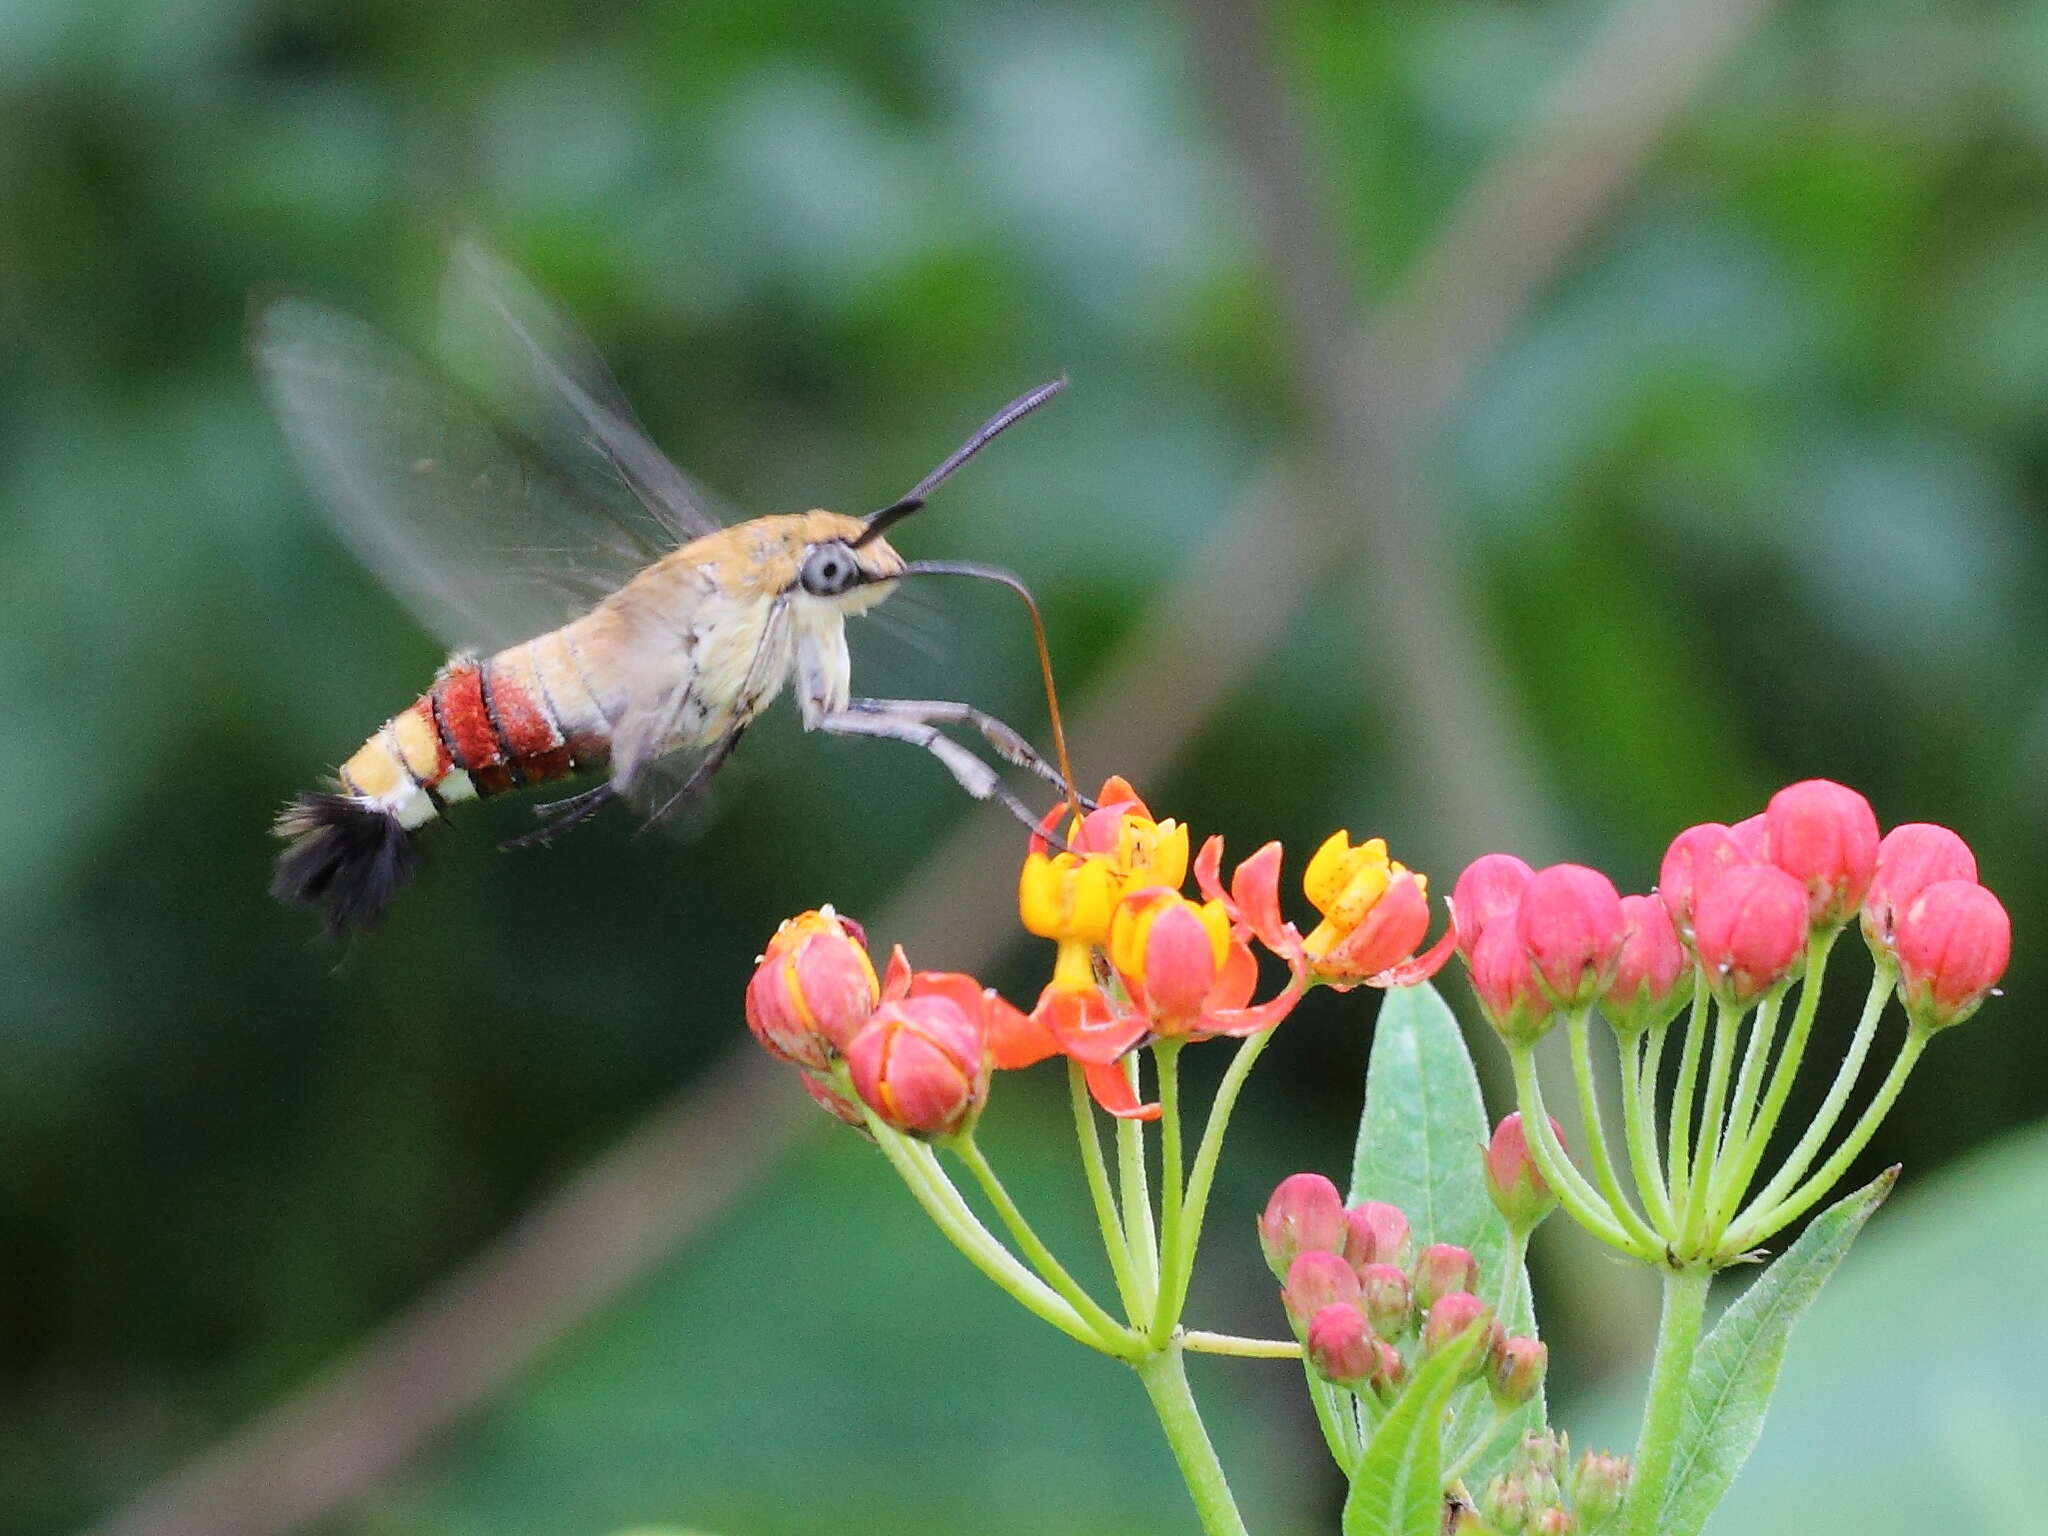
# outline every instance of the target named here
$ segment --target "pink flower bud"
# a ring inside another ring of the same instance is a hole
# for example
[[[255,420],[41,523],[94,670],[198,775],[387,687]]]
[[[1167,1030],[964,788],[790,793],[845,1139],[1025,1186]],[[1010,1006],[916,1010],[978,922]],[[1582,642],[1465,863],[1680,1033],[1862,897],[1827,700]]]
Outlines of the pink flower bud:
[[[1555,1007],[1539,986],[1516,925],[1504,921],[1493,924],[1481,934],[1470,963],[1470,979],[1484,1016],[1504,1041],[1510,1044],[1530,1044],[1544,1036],[1556,1021]]]
[[[1657,891],[1682,939],[1691,940],[1697,889],[1715,874],[1741,863],[1762,861],[1746,856],[1726,825],[1707,822],[1684,830],[1671,842],[1661,864]]]
[[[1375,1385],[1389,1391],[1399,1388],[1406,1378],[1407,1366],[1402,1354],[1391,1344],[1382,1339],[1378,1344],[1379,1364],[1375,1376]]]
[[[1770,837],[1768,815],[1765,811],[1728,826],[1729,836],[1739,851],[1742,862],[1770,862]]]
[[[1416,1306],[1427,1311],[1432,1309],[1438,1300],[1452,1293],[1471,1290],[1478,1284],[1478,1265],[1470,1250],[1452,1244],[1436,1244],[1425,1249],[1416,1261],[1413,1272],[1413,1282]]]
[[[1612,975],[1625,935],[1619,896],[1610,880],[1592,868],[1560,863],[1533,874],[1524,889],[1517,915],[1517,931],[1539,985],[1561,1009],[1588,1004]]]
[[[1632,1459],[1626,1456],[1597,1451],[1588,1451],[1579,1460],[1571,1477],[1571,1499],[1574,1510],[1586,1529],[1594,1530],[1619,1510],[1626,1496],[1632,1476]]]
[[[1489,1528],[1501,1536],[1519,1536],[1527,1530],[1532,1513],[1532,1499],[1527,1478],[1518,1470],[1501,1474],[1490,1480],[1481,1493],[1479,1509]]]
[[[1340,1256],[1324,1251],[1304,1251],[1296,1256],[1289,1268],[1282,1291],[1282,1301],[1292,1327],[1300,1338],[1315,1315],[1331,1305],[1340,1304],[1356,1309],[1360,1298],[1359,1284],[1356,1275]]]
[[[1534,1337],[1516,1336],[1505,1339],[1498,1357],[1490,1368],[1489,1387],[1496,1401],[1510,1407],[1519,1406],[1533,1399],[1542,1383],[1547,1369],[1547,1347]]]
[[[1491,1321],[1490,1309],[1474,1295],[1464,1290],[1442,1296],[1429,1308],[1422,1335],[1422,1354],[1425,1359],[1432,1356],[1453,1342],[1476,1324],[1484,1324],[1490,1337],[1474,1353],[1460,1376],[1461,1381],[1475,1379],[1487,1368],[1488,1360],[1502,1342],[1499,1324]]]
[[[826,908],[785,921],[771,939],[745,992],[745,1015],[751,1031],[770,1055],[814,1069],[826,1069],[865,1023],[879,1001],[879,988],[860,926]]]
[[[1495,1130],[1483,1159],[1489,1196],[1512,1230],[1526,1234],[1558,1207],[1558,1198],[1542,1177],[1529,1148],[1519,1110],[1504,1117]],[[1562,1135],[1553,1117],[1549,1124],[1562,1145]]]
[[[959,1130],[986,1100],[989,1072],[984,1035],[951,999],[939,996],[912,997],[883,1004],[847,1048],[847,1062],[857,1093],[886,1125],[915,1136],[941,1136]]]
[[[1573,1536],[1579,1528],[1572,1513],[1560,1506],[1552,1505],[1539,1512],[1527,1529],[1536,1536]]]
[[[1943,880],[1924,887],[1897,916],[1895,928],[1895,948],[1900,969],[1900,992],[1915,1026],[1929,1031],[1966,1020],[1989,996],[2004,973],[2010,957],[2011,936],[2009,915],[1992,892],[1970,880]]]
[[[1364,1266],[1356,1271],[1359,1283],[1360,1305],[1375,1333],[1384,1340],[1398,1338],[1405,1332],[1413,1316],[1413,1301],[1409,1277],[1403,1269],[1392,1263],[1376,1262]]]
[[[865,1131],[867,1123],[858,1105],[840,1093],[829,1082],[807,1070],[800,1070],[798,1075],[805,1092],[824,1110],[848,1124]]]
[[[1862,920],[1864,933],[1874,952],[1882,953],[1892,946],[1896,916],[1926,886],[1942,880],[1977,881],[1978,871],[1975,857],[1965,841],[1950,829],[1933,824],[1911,823],[1895,827],[1880,842],[1876,871],[1864,901]]]
[[[1732,1008],[1745,1008],[1790,976],[1804,950],[1808,930],[1806,890],[1797,879],[1771,864],[1742,864],[1720,872],[1698,891],[1694,912],[1694,942],[1698,958],[1716,995]]]
[[[1512,919],[1519,906],[1523,889],[1533,873],[1526,861],[1512,855],[1496,853],[1482,856],[1469,865],[1457,880],[1451,899],[1457,951],[1469,964],[1480,936],[1486,927],[1502,916]]]
[[[1354,1305],[1335,1303],[1320,1308],[1310,1320],[1304,1335],[1304,1352],[1312,1368],[1328,1382],[1354,1390],[1364,1389],[1381,1368],[1379,1347],[1362,1312]]]
[[[1318,1173],[1297,1173],[1283,1180],[1274,1191],[1258,1223],[1260,1245],[1276,1278],[1284,1279],[1297,1254],[1313,1251],[1342,1253],[1348,1242],[1346,1215],[1339,1192],[1331,1181]]]
[[[1768,860],[1801,881],[1808,892],[1809,920],[1814,927],[1833,928],[1847,921],[1861,906],[1877,865],[1880,842],[1876,818],[1867,800],[1854,790],[1829,780],[1813,779],[1790,785],[1773,796],[1766,811]]]
[[[1397,1207],[1381,1201],[1363,1201],[1346,1211],[1347,1234],[1343,1249],[1346,1258],[1356,1271],[1372,1263],[1403,1265],[1407,1260],[1410,1241],[1410,1228],[1406,1215]]]
[[[1668,910],[1658,897],[1633,895],[1621,898],[1625,936],[1615,974],[1599,997],[1601,1008],[1617,1033],[1627,1036],[1669,1021],[1680,1004],[1690,983],[1691,961],[1678,935]]]

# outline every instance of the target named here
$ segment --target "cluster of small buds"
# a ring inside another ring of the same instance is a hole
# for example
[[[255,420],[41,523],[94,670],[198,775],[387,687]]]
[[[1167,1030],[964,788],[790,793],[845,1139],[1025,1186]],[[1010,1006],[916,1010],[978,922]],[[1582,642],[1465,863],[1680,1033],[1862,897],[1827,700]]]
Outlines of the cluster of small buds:
[[[1508,1337],[1477,1294],[1480,1268],[1469,1250],[1450,1244],[1429,1245],[1411,1259],[1411,1225],[1397,1206],[1368,1200],[1346,1208],[1333,1182],[1318,1174],[1302,1173],[1285,1178],[1275,1190],[1257,1224],[1262,1250],[1282,1288],[1281,1299],[1291,1327],[1318,1376],[1353,1391],[1389,1391],[1405,1380],[1409,1357],[1426,1358],[1477,1326],[1485,1330],[1486,1345],[1472,1356],[1466,1379],[1485,1377],[1496,1400],[1510,1407],[1529,1401],[1539,1391],[1547,1362],[1546,1348],[1534,1338]]]
[[[1589,1536],[1607,1529],[1620,1511],[1633,1470],[1629,1458],[1602,1452],[1587,1452],[1571,1465],[1567,1441],[1561,1434],[1533,1433],[1522,1441],[1510,1466],[1489,1482],[1479,1497],[1479,1510],[1488,1530],[1500,1536],[1550,1536],[1550,1532]]]

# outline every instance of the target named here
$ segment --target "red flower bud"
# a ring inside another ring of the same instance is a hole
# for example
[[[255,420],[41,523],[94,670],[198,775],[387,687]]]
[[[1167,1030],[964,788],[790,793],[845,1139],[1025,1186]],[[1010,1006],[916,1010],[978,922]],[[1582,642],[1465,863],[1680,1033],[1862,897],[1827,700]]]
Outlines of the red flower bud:
[[[1860,908],[1875,871],[1880,847],[1877,820],[1867,800],[1854,790],[1828,780],[1814,779],[1790,785],[1773,796],[1766,811],[1768,860],[1802,882],[1808,893],[1810,923],[1815,927],[1832,928],[1843,923]]]
[[[1520,1111],[1505,1116],[1496,1128],[1484,1157],[1485,1177],[1489,1196],[1513,1231],[1529,1232],[1558,1206],[1558,1198],[1543,1178],[1530,1151]],[[1562,1145],[1562,1135],[1553,1117],[1550,1127]]]
[[[958,1131],[985,1101],[990,1076],[984,1035],[950,998],[936,996],[912,997],[883,1004],[847,1048],[847,1062],[857,1093],[886,1125],[913,1135],[938,1136]]]
[[[1338,1190],[1330,1180],[1316,1173],[1297,1173],[1283,1180],[1276,1188],[1257,1224],[1262,1252],[1276,1277],[1284,1279],[1297,1254],[1313,1251],[1340,1253],[1346,1249],[1348,1238],[1346,1216]]]
[[[1669,1021],[1682,1001],[1690,981],[1691,960],[1678,936],[1667,907],[1655,896],[1632,895],[1621,898],[1625,936],[1615,974],[1600,996],[1601,1008],[1618,1034],[1629,1035]]]
[[[1455,1292],[1470,1291],[1478,1284],[1478,1264],[1470,1251],[1457,1245],[1435,1244],[1425,1249],[1415,1262],[1413,1279],[1416,1306],[1430,1311],[1439,1299]]]
[[[1379,1364],[1375,1376],[1375,1385],[1389,1391],[1398,1389],[1406,1378],[1407,1366],[1403,1356],[1392,1344],[1382,1340],[1378,1344]]]
[[[1344,1255],[1356,1270],[1373,1263],[1406,1264],[1410,1243],[1410,1226],[1404,1212],[1387,1202],[1364,1201],[1346,1210],[1347,1233],[1343,1248]]]
[[[1429,1308],[1422,1335],[1422,1356],[1427,1359],[1453,1342],[1476,1324],[1485,1324],[1488,1335],[1486,1343],[1476,1350],[1460,1375],[1461,1380],[1475,1379],[1487,1369],[1489,1359],[1503,1342],[1499,1324],[1491,1321],[1491,1310],[1471,1292],[1457,1291],[1441,1297]]]
[[[1740,853],[1742,862],[1770,862],[1770,838],[1768,812],[1757,814],[1729,826],[1728,834]]]
[[[866,1130],[867,1122],[858,1105],[840,1093],[829,1082],[807,1070],[800,1070],[798,1075],[805,1092],[822,1108],[837,1118],[859,1129]]]
[[[1911,1019],[1918,1028],[1933,1030],[1964,1021],[1989,997],[2008,965],[2011,944],[2010,917],[1992,892],[1970,880],[1943,880],[1924,887],[1897,916],[1894,946],[1900,967],[1900,991]]]
[[[1911,823],[1895,827],[1880,842],[1876,871],[1864,901],[1862,920],[1865,936],[1874,951],[1881,953],[1891,947],[1897,913],[1930,884],[1945,880],[1977,881],[1978,874],[1976,858],[1964,840],[1950,829],[1933,824]]]
[[[1529,1044],[1541,1038],[1556,1021],[1555,1007],[1539,986],[1527,952],[1519,936],[1518,925],[1503,921],[1495,923],[1482,932],[1470,963],[1470,979],[1484,1016],[1503,1040],[1511,1044]]]
[[[1534,1337],[1516,1336],[1506,1339],[1490,1369],[1489,1386],[1495,1400],[1509,1407],[1519,1406],[1533,1399],[1542,1384],[1547,1368],[1547,1347]]]
[[[1471,863],[1458,878],[1451,898],[1457,952],[1469,963],[1483,929],[1502,916],[1512,919],[1533,871],[1525,861],[1512,855],[1498,853],[1485,855]]]
[[[1392,1262],[1374,1262],[1357,1269],[1360,1297],[1359,1304],[1376,1334],[1385,1339],[1397,1338],[1406,1330],[1413,1315],[1413,1302],[1410,1282],[1407,1273]]]
[[[1363,1313],[1354,1305],[1335,1303],[1320,1308],[1311,1318],[1304,1334],[1304,1351],[1312,1368],[1328,1382],[1354,1390],[1364,1389],[1381,1368],[1379,1345]]]
[[[1726,825],[1707,822],[1684,830],[1671,842],[1660,866],[1658,893],[1682,939],[1690,941],[1693,929],[1697,889],[1714,875],[1737,864],[1761,861],[1744,853]]]
[[[1583,866],[1560,863],[1533,874],[1524,890],[1517,914],[1517,931],[1539,985],[1561,1009],[1588,1004],[1613,974],[1625,935],[1619,896],[1608,877]]]
[[[859,925],[824,908],[783,922],[769,942],[745,993],[745,1018],[758,1041],[773,1057],[822,1070],[844,1050],[879,1002],[879,987]]]
[[[1282,1291],[1283,1306],[1298,1337],[1303,1335],[1310,1321],[1322,1310],[1337,1303],[1357,1309],[1360,1293],[1357,1276],[1339,1255],[1323,1251],[1306,1251],[1297,1255],[1289,1268]]]
[[[1744,1008],[1788,978],[1803,952],[1808,932],[1808,893],[1798,880],[1772,864],[1742,864],[1721,872],[1699,889],[1694,910],[1694,942],[1698,958],[1716,995],[1731,1007]]]

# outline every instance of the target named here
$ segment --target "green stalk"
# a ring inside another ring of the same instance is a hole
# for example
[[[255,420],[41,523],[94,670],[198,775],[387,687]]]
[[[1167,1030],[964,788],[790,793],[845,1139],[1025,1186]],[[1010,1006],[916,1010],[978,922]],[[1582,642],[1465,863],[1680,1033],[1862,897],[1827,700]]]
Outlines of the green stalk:
[[[1698,1068],[1708,1024],[1709,994],[1703,969],[1696,967],[1694,996],[1686,1018],[1685,1035],[1668,1128],[1666,1165],[1669,1192],[1674,1215],[1687,1204],[1690,1188],[1691,1125]]]
[[[1572,1218],[1601,1241],[1647,1260],[1655,1254],[1640,1250],[1633,1239],[1604,1211],[1602,1198],[1571,1163],[1553,1130],[1543,1103],[1531,1047],[1526,1042],[1511,1046],[1511,1057],[1528,1145],[1541,1173]]]
[[[1177,1319],[1184,1310],[1220,1154],[1235,1105],[1252,1068],[1276,1032],[1271,1028],[1243,1039],[1222,1078],[1208,1112],[1186,1184],[1176,1250],[1166,1257],[1164,1288],[1170,1292],[1172,1315]]]
[[[1147,1338],[1155,1349],[1165,1347],[1179,1319],[1179,1302],[1175,1282],[1182,1245],[1184,1169],[1178,1067],[1182,1041],[1162,1039],[1153,1045],[1161,1108],[1160,1281]]]
[[[1183,1352],[1177,1343],[1144,1356],[1132,1363],[1149,1396],[1197,1510],[1205,1536],[1248,1536],[1224,1473],[1204,1427],[1186,1377]]]
[[[1631,1486],[1621,1517],[1621,1536],[1660,1536],[1660,1522],[1669,1478],[1684,1418],[1684,1406],[1691,1367],[1700,1339],[1712,1270],[1700,1267],[1663,1271],[1663,1305],[1643,1425],[1636,1452]]]
[[[1716,1165],[1723,1180],[1729,1170],[1740,1165],[1746,1155],[1764,1069],[1776,1036],[1777,1023],[1785,994],[1781,990],[1764,999],[1753,1022],[1727,1116]],[[1718,1210],[1718,1195],[1724,1192],[1718,1188],[1711,1204]],[[1802,992],[1800,1011],[1804,1011],[1807,996]]]
[[[1120,1351],[1128,1351],[1132,1342],[1129,1332],[1098,1304],[1059,1262],[1025,1218],[976,1143],[971,1130],[951,1144],[955,1153],[975,1176],[987,1198],[1012,1235],[1022,1253],[1041,1277],[1112,1345]]]
[[[1182,1347],[1189,1352],[1217,1354],[1245,1358],[1274,1359],[1301,1359],[1303,1353],[1302,1346],[1294,1340],[1272,1340],[1229,1335],[1199,1330],[1186,1330],[1179,1335]]]
[[[1761,1160],[1770,1137],[1777,1124],[1801,1064],[1816,1014],[1829,955],[1840,929],[1813,934],[1809,938],[1799,1004],[1770,1079],[1762,1105],[1748,1125],[1741,1163],[1746,1166],[1745,1181]]]
[[[1682,1232],[1683,1247],[1704,1245],[1714,1169],[1725,1130],[1724,1115],[1728,1085],[1742,1016],[1718,1000],[1714,1006],[1713,1040],[1706,1088],[1701,1103],[1699,1121],[1694,1133]]]
[[[1636,1245],[1654,1253],[1662,1241],[1637,1212],[1618,1182],[1609,1153],[1593,1075],[1590,1045],[1590,1006],[1572,1011],[1567,1022],[1572,1064],[1589,1155],[1608,1207]]]
[[[1118,1292],[1127,1316],[1135,1320],[1139,1313],[1129,1247],[1111,1187],[1107,1166],[1095,1124],[1091,1098],[1081,1064],[1068,1061],[1070,1096],[1086,1181]]]
[[[1148,1317],[1157,1302],[1159,1278],[1159,1254],[1147,1172],[1142,1121],[1119,1118],[1115,1129],[1120,1190],[1120,1204],[1137,1305],[1132,1312],[1134,1322]],[[1121,1066],[1135,1094],[1139,1087],[1139,1065],[1136,1051],[1126,1056]]]
[[[1665,1034],[1665,1025],[1625,1038],[1617,1035],[1617,1063],[1621,1075],[1624,1131],[1633,1177],[1643,1199],[1650,1224],[1668,1239],[1676,1235],[1655,1130],[1655,1087]]]

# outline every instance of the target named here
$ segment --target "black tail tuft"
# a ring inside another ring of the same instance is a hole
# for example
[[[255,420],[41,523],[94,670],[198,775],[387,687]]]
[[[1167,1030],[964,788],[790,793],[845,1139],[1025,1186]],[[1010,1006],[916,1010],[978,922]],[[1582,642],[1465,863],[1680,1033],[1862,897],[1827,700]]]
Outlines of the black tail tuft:
[[[278,899],[325,906],[329,934],[370,924],[417,870],[418,856],[411,833],[391,814],[344,793],[310,793],[299,796],[279,817],[274,830],[290,844],[280,855],[270,891]]]

